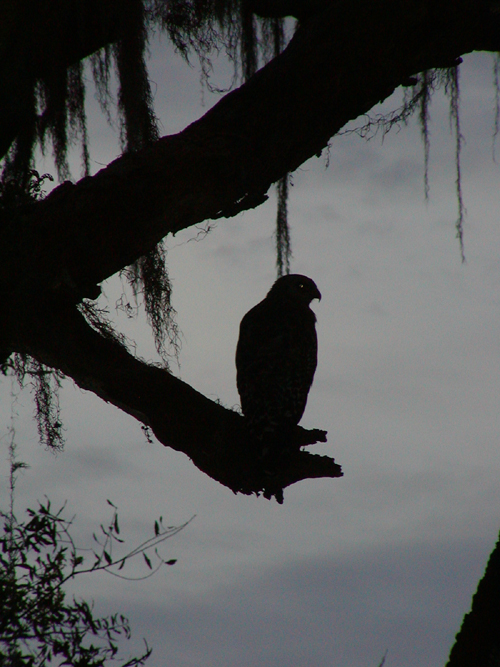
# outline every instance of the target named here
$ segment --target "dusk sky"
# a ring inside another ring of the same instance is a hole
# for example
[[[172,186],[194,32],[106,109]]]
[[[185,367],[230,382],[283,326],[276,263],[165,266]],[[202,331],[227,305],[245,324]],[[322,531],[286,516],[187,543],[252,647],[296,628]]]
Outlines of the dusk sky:
[[[123,613],[130,618],[134,638],[123,646],[123,656],[141,650],[143,636],[153,648],[149,667],[377,667],[387,650],[385,667],[443,667],[500,528],[500,337],[500,232],[497,214],[500,170],[493,155],[495,107],[492,56],[483,53],[467,56],[460,68],[463,196],[467,212],[464,231],[466,263],[462,264],[456,233],[455,146],[444,92],[436,92],[430,107],[429,201],[425,202],[423,148],[417,119],[369,142],[351,133],[332,139],[330,154],[309,161],[293,174],[289,208],[293,252],[292,271],[313,277],[324,298],[312,304],[318,318],[319,362],[302,425],[328,430],[328,442],[310,448],[333,457],[343,468],[344,478],[303,481],[285,490],[283,503],[234,494],[202,473],[184,455],[145,439],[139,422],[65,380],[61,396],[66,448],[56,457],[38,444],[31,390],[20,391],[15,379],[1,378],[0,422],[3,450],[0,462],[0,506],[7,510],[8,434],[12,413],[19,458],[31,466],[18,477],[16,516],[47,494],[55,507],[67,500],[67,516],[74,516],[78,545],[91,546],[93,532],[111,517],[106,498],[118,506],[122,532],[131,546],[151,536],[153,521],[161,514],[168,526],[193,521],[160,549],[165,558],[178,558],[177,564],[142,582],[124,582],[104,573],[77,580],[70,592],[95,601],[96,614]],[[230,407],[239,403],[235,380],[234,356],[241,317],[265,295],[276,277],[273,237],[276,199],[272,195],[265,205],[227,220],[218,220],[207,235],[194,227],[166,239],[174,305],[183,340],[178,366],[172,361],[172,371],[203,394]],[[152,44],[151,78],[162,134],[176,133],[205,112],[219,97],[203,91],[195,60],[190,69],[162,38]],[[108,306],[118,329],[135,341],[138,356],[159,361],[144,315],[130,321],[114,306],[127,287],[116,276],[105,283],[99,303]],[[117,132],[107,125],[89,88],[88,104],[93,174],[120,154]],[[403,94],[400,89],[373,114],[398,108]],[[55,171],[48,156],[37,165],[40,171]],[[231,79],[222,62],[216,83]],[[143,564],[130,565],[128,575],[144,573]],[[81,174],[75,149],[73,176]]]

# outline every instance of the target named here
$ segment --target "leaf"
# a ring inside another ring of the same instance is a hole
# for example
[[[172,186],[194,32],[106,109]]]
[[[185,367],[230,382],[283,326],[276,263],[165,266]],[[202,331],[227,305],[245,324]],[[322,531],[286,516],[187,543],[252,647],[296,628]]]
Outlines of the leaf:
[[[112,559],[110,555],[110,554],[106,551],[104,549],[103,554],[108,564],[110,564],[112,563]]]
[[[115,514],[114,521],[114,528],[117,535],[118,533],[119,535],[120,531],[118,523],[118,514]]]
[[[151,568],[152,570],[152,565],[150,560],[146,553],[143,553],[143,556],[146,563],[150,570]]]
[[[171,559],[167,561],[166,560],[165,564],[170,565],[174,565],[177,561],[177,559]]]
[[[160,529],[158,521],[155,521],[154,524],[154,528],[155,536],[158,536],[160,531]]]

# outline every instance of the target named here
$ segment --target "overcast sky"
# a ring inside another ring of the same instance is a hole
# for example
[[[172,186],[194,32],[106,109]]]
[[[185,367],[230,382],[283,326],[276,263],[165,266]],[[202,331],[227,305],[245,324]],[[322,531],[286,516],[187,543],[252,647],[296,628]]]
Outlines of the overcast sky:
[[[123,582],[103,574],[76,582],[76,593],[95,600],[97,613],[122,612],[132,620],[133,640],[123,651],[140,650],[143,636],[153,648],[150,667],[284,667],[376,667],[387,649],[386,667],[443,666],[497,536],[500,523],[499,454],[500,326],[500,234],[497,217],[500,168],[493,160],[494,93],[491,55],[477,54],[466,57],[461,67],[462,187],[467,214],[465,228],[466,264],[462,264],[454,227],[457,215],[454,152],[446,99],[438,92],[431,105],[430,200],[424,202],[423,151],[417,122],[367,142],[352,134],[333,139],[328,169],[325,156],[308,162],[294,174],[289,204],[293,251],[292,271],[313,277],[324,298],[312,305],[318,317],[319,363],[302,426],[327,429],[329,442],[313,448],[334,457],[345,471],[342,479],[303,481],[285,490],[285,504],[234,494],[197,470],[184,455],[146,440],[137,421],[66,381],[61,396],[67,443],[64,452],[55,457],[38,445],[30,389],[20,392],[14,380],[1,380],[0,433],[6,434],[13,412],[19,458],[31,465],[18,481],[17,515],[47,494],[56,506],[66,501],[80,545],[89,546],[93,531],[110,517],[108,497],[119,507],[122,530],[132,544],[149,537],[154,519],[162,515],[167,524],[179,524],[196,515],[188,527],[162,547],[163,556],[179,561],[145,582]],[[229,406],[239,403],[235,382],[234,355],[240,321],[245,312],[263,298],[275,278],[273,242],[274,199],[263,207],[217,223],[206,237],[193,228],[167,239],[168,261],[182,341],[179,376],[204,394]],[[154,44],[151,76],[163,134],[177,132],[202,114],[217,100],[201,90],[198,71],[183,64],[162,42]],[[138,355],[156,360],[150,333],[142,316],[135,323],[114,310],[124,286],[115,277],[102,287],[118,327],[136,341]],[[120,153],[116,135],[106,124],[90,94],[92,170],[96,171]],[[0,465],[0,504],[7,508],[7,440],[5,436]],[[400,91],[382,105],[385,111],[400,105]],[[39,169],[53,171],[47,158]]]

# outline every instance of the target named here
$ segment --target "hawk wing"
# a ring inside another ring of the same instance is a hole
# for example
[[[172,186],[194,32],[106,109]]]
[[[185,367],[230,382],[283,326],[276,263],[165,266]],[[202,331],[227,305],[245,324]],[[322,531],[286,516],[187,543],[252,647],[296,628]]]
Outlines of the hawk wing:
[[[287,429],[296,425],[302,417],[317,363],[317,342],[314,313],[307,307],[299,309],[281,308],[274,303],[264,300],[248,312],[242,320],[236,355],[237,381],[243,412],[248,421],[250,430],[259,436],[265,432]]]

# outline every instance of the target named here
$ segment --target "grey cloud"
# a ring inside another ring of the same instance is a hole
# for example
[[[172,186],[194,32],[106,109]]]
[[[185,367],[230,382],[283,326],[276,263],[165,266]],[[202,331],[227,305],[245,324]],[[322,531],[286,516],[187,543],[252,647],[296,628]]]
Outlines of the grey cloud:
[[[387,647],[387,667],[419,667],[443,664],[464,614],[469,609],[471,595],[482,572],[491,545],[474,541],[447,543],[434,542],[412,543],[374,548],[345,557],[331,556],[288,563],[244,576],[233,586],[220,586],[202,596],[193,595],[180,597],[172,605],[167,598],[161,608],[153,605],[139,605],[130,616],[136,635],[145,635],[155,650],[149,667],[166,664],[177,667],[216,665],[250,667],[273,666],[357,667],[376,666]]]

